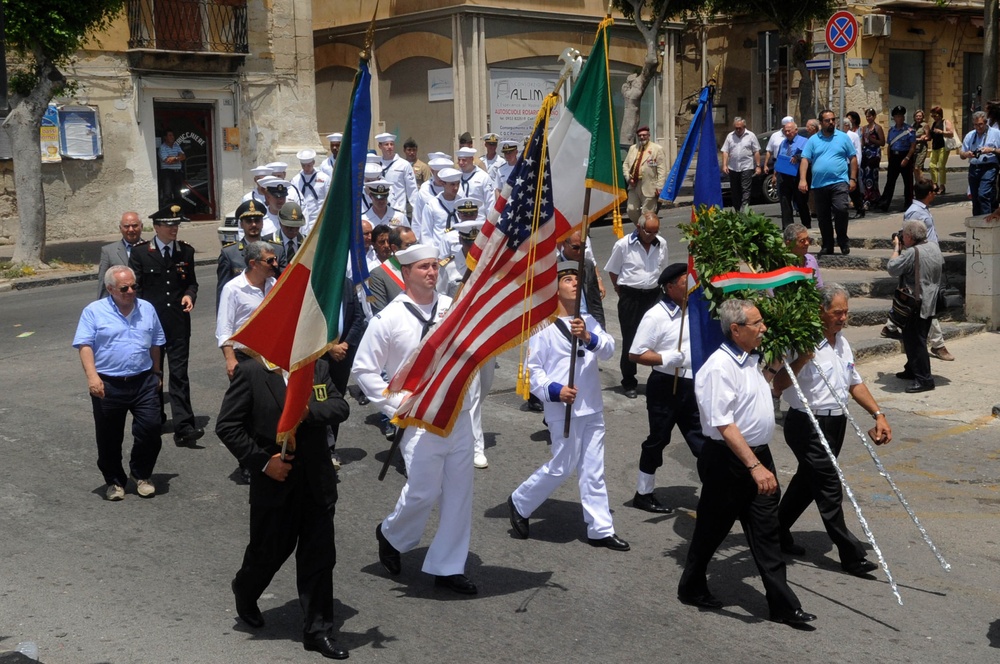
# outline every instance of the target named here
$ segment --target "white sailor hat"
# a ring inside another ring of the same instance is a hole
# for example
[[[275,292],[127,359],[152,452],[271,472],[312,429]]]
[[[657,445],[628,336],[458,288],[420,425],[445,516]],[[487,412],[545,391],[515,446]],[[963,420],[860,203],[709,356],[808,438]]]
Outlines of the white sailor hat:
[[[461,180],[462,172],[454,168],[446,167],[438,171],[438,178],[444,182],[458,182]]]
[[[433,244],[424,244],[416,243],[405,249],[399,250],[395,252],[395,256],[401,265],[411,265],[419,261],[427,259],[439,259],[437,246]]]
[[[381,133],[375,136],[376,143],[395,142],[397,137],[393,133],[384,132],[386,133]]]
[[[305,149],[298,152],[296,156],[300,163],[307,163],[315,161],[316,153],[314,150],[309,149]]]
[[[266,164],[266,167],[271,169],[273,173],[274,172],[286,172],[288,168],[288,164],[284,162],[279,162],[277,161]]]
[[[366,163],[371,164],[381,164],[381,155],[373,153],[367,153],[366,156]]]
[[[450,159],[450,157],[447,153],[441,152],[429,152],[428,155],[428,163],[432,160],[441,158]]]
[[[483,205],[482,201],[473,197],[464,197],[456,200],[455,203],[455,209],[457,213],[472,214],[477,214]]]
[[[327,135],[326,138],[328,142],[333,143],[338,143],[342,142],[343,134],[340,132],[335,132]]]
[[[272,174],[272,169],[265,166],[258,166],[248,171],[256,177],[263,176],[267,176]]]
[[[276,181],[280,181],[280,179],[275,177],[271,175],[267,175],[256,181],[258,185],[266,188],[270,182]]]
[[[468,147],[463,147],[458,150],[456,154],[460,158],[470,158],[475,156],[478,150]]]
[[[450,159],[446,157],[440,157],[436,158],[432,158],[428,163],[428,165],[433,171],[438,171],[443,168],[449,168],[454,167],[454,162]]]
[[[794,122],[794,118],[791,116],[786,116],[782,118],[781,122],[781,126],[784,126],[790,123]]]
[[[366,182],[365,186],[373,198],[387,198],[390,192],[392,185],[390,182],[384,179],[377,179],[375,180]]]
[[[473,219],[464,221],[457,222],[451,225],[451,228],[459,233],[459,237],[463,240],[474,241],[477,237],[483,226],[483,221]]]
[[[500,142],[500,146],[501,152],[516,151],[519,146],[517,141],[509,140],[504,140]]]
[[[365,167],[364,176],[366,180],[377,178],[380,178],[382,175],[382,171],[381,166],[377,163],[372,163],[368,162]]]

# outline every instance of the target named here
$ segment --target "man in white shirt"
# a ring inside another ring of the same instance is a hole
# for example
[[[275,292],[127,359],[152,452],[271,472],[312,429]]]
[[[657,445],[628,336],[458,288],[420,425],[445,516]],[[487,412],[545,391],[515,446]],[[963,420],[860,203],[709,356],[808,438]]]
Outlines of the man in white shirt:
[[[380,163],[381,169],[381,177],[391,183],[391,192],[389,198],[389,205],[399,212],[406,219],[407,202],[415,199],[418,189],[414,173],[411,164],[395,152],[395,145],[396,135],[389,133],[383,133],[375,136],[381,155]]]
[[[279,212],[284,205],[289,199],[291,182],[286,181],[272,177],[263,181],[265,188],[265,200],[266,212],[261,233],[264,238],[272,237],[278,230],[280,225]]]
[[[248,244],[245,250],[246,268],[242,273],[231,280],[223,287],[219,302],[217,314],[216,339],[225,359],[227,376],[231,380],[240,359],[238,350],[230,338],[250,317],[276,282],[277,266],[277,259],[272,247],[266,242],[258,240]]]
[[[769,138],[765,148],[765,158],[761,164],[763,172],[766,175],[774,171],[774,162],[777,156],[781,144],[785,139],[785,128],[787,124],[794,123],[794,118],[791,116],[785,116],[781,121],[781,128],[773,132]]]
[[[305,236],[309,233],[316,221],[327,195],[329,184],[329,180],[327,176],[316,170],[315,165],[316,152],[312,150],[302,150],[296,154],[301,166],[301,171],[291,179],[291,188],[299,192],[300,203],[305,220],[302,232]]]
[[[252,175],[254,182],[254,187],[243,196],[242,201],[253,199],[261,205],[265,205],[265,187],[259,182],[264,178],[272,175],[271,169],[265,166],[259,166],[249,170]]]
[[[722,170],[724,174],[728,175],[731,183],[730,191],[731,201],[734,209],[738,211],[749,205],[753,178],[756,173],[760,172],[760,145],[755,135],[751,132],[747,132],[745,120],[737,116],[734,120],[734,131],[728,134],[721,149],[722,155]]]
[[[787,486],[778,509],[781,549],[786,553],[803,556],[805,549],[795,543],[789,529],[814,500],[827,533],[837,547],[843,571],[862,578],[872,578],[869,573],[878,568],[877,564],[866,559],[864,547],[846,526],[842,505],[843,495],[839,477],[809,417],[807,409],[792,385],[786,368],[774,379],[774,389],[783,391],[782,396],[790,407],[783,424],[785,442],[798,459],[798,468]],[[852,348],[843,334],[849,311],[847,290],[836,283],[824,287],[821,309],[824,338],[812,352],[801,354],[789,364],[833,454],[839,457],[847,427],[847,417],[843,408],[851,397],[875,419],[875,444],[887,444],[893,439],[891,429],[884,415],[856,369]]]
[[[380,225],[386,225],[391,227],[406,225],[406,216],[388,204],[391,196],[392,185],[388,180],[379,179],[365,183],[365,189],[371,201],[371,207],[363,213],[363,218],[369,221],[373,226]]]
[[[477,588],[465,575],[472,524],[473,443],[470,407],[472,399],[466,396],[450,436],[443,437],[416,426],[407,427],[402,434],[401,447],[408,478],[393,511],[376,529],[380,563],[389,574],[395,576],[401,573],[400,553],[412,550],[419,545],[428,517],[435,506],[440,508],[439,526],[426,553],[422,571],[435,576],[435,585],[462,594],[477,594]],[[406,290],[371,320],[358,349],[351,373],[367,397],[383,414],[392,418],[409,393],[385,395],[388,382],[383,376],[393,376],[418,346],[421,340],[444,315],[452,300],[435,292],[439,268],[436,246],[416,244],[395,254],[401,265]],[[470,395],[479,391],[478,374],[469,387]]]
[[[501,153],[503,158],[495,162],[490,169],[489,174],[494,192],[494,198],[498,198],[511,172],[517,163],[518,157],[518,145],[516,141],[505,140],[501,142],[500,147]]]
[[[691,358],[689,320],[683,311],[687,296],[687,264],[675,262],[663,270],[658,281],[663,293],[661,300],[644,314],[629,351],[629,360],[652,368],[646,390],[649,436],[642,442],[636,493],[633,499],[633,507],[648,512],[666,514],[672,513],[672,508],[661,504],[655,495],[655,473],[663,463],[663,451],[670,442],[672,429],[677,426],[695,457],[699,455],[706,441],[701,429],[697,402],[695,396]]]
[[[342,132],[335,132],[325,136],[329,144],[330,154],[323,162],[319,169],[328,179],[332,179],[333,172],[336,160],[341,146],[342,136]]]
[[[718,609],[724,605],[708,590],[706,574],[709,562],[739,517],[764,586],[771,619],[803,630],[816,616],[805,612],[786,580],[786,567],[780,551],[778,512],[780,493],[773,460],[768,445],[774,433],[775,421],[770,385],[758,366],[757,348],[767,328],[759,311],[750,300],[728,299],[719,306],[720,321],[727,340],[708,359],[695,376],[695,388],[703,434],[708,438],[699,456],[698,469],[703,486],[697,509],[698,516],[678,589],[678,599],[683,603],[709,609]],[[769,365],[764,371],[771,377],[778,371]]]
[[[420,186],[418,193],[412,204],[412,221],[411,226],[416,227],[421,226],[423,210],[427,202],[439,195],[443,191],[444,185],[438,175],[442,168],[454,168],[454,163],[450,158],[437,156],[430,158],[428,164],[432,176]]]
[[[292,186],[290,181],[287,176],[288,164],[284,162],[277,161],[266,164],[267,168],[271,169],[273,177],[285,182],[285,185],[288,189],[287,196],[288,200],[298,203],[301,201],[300,192]]]
[[[484,202],[484,210],[492,209],[495,202],[495,197],[493,185],[486,171],[477,167],[474,163],[474,158],[476,154],[476,150],[470,147],[459,149],[457,153],[458,160],[457,164],[461,174],[460,189],[459,193],[461,197],[470,198],[476,198]],[[481,219],[485,221],[485,212],[481,212]]]
[[[499,138],[498,134],[490,132],[484,135],[482,139],[484,143],[485,153],[481,160],[488,174],[494,165],[503,161],[497,150],[498,148]]]
[[[422,208],[422,218],[419,224],[415,223],[414,228],[419,240],[422,244],[433,244],[439,248],[440,253],[450,256],[449,245],[446,237],[458,219],[455,207],[460,197],[460,190],[462,173],[456,169],[450,168],[443,168],[436,176],[442,181],[442,191],[438,196],[428,201]]]
[[[545,417],[552,443],[552,459],[539,468],[509,496],[507,502],[511,525],[517,537],[527,539],[529,535],[529,517],[575,470],[590,545],[618,551],[629,551],[630,545],[615,533],[605,481],[604,464],[604,439],[605,427],[598,361],[610,359],[614,353],[615,340],[588,313],[574,319],[569,311],[575,308],[578,262],[558,263],[558,318],[550,325],[531,337],[529,345],[528,367],[532,393],[544,402]],[[574,347],[576,351],[575,375],[570,375]],[[569,437],[564,436],[566,417],[570,419]]]
[[[614,246],[610,257],[604,269],[608,272],[618,297],[618,315],[623,337],[620,365],[622,376],[621,384],[626,397],[632,399],[637,398],[637,365],[628,359],[628,353],[643,315],[659,300],[661,292],[657,283],[659,276],[668,263],[666,240],[659,235],[659,220],[654,212],[646,212],[634,232],[617,241]]]

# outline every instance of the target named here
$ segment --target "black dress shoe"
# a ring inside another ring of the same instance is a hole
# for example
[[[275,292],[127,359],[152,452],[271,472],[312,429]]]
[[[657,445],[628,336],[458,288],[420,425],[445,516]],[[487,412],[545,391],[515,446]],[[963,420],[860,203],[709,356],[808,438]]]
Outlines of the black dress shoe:
[[[918,393],[935,390],[935,386],[933,382],[927,382],[925,383],[915,380],[912,384],[905,389],[906,393]]]
[[[392,546],[382,533],[381,524],[376,527],[376,537],[379,545],[378,556],[381,564],[387,573],[394,576],[399,575],[401,571],[401,561],[399,551]]]
[[[205,431],[204,428],[192,428],[174,434],[174,441],[177,446],[186,446],[190,445],[205,435]]]
[[[691,593],[683,592],[679,590],[677,596],[679,601],[684,604],[706,609],[719,609],[723,607],[723,603],[716,598],[710,592],[706,591],[702,593]]]
[[[890,328],[886,324],[882,329],[880,333],[880,337],[901,340],[902,338],[902,333],[898,329]]]
[[[866,559],[863,559],[841,564],[843,571],[853,576],[869,579],[873,577],[869,574],[879,568],[877,563]]]
[[[629,388],[624,390],[624,394],[627,398],[632,399],[636,399],[638,395],[636,388]]]
[[[435,586],[444,588],[460,594],[471,595],[476,595],[478,592],[476,585],[469,580],[464,574],[457,574],[448,576],[435,576]]]
[[[841,249],[841,255],[849,255],[850,253],[850,247],[848,246],[842,246]]]
[[[653,493],[643,494],[636,492],[633,498],[632,506],[643,511],[660,514],[669,514],[673,513],[673,509],[664,505],[659,502]]]
[[[532,394],[529,398],[527,406],[528,410],[532,412],[544,412],[544,405],[540,400]]]
[[[255,601],[241,596],[236,588],[235,579],[231,584],[235,599],[237,614],[242,621],[252,628],[257,629],[261,628],[266,624]]]
[[[507,505],[509,509],[509,514],[510,522],[516,536],[520,539],[528,539],[529,535],[529,524],[528,519],[520,515],[515,506],[511,495],[507,500]]]
[[[815,615],[806,612],[801,609],[797,609],[787,614],[771,614],[771,621],[783,623],[798,629],[812,629],[808,624],[816,619]]]
[[[389,421],[387,421],[382,425],[382,430],[383,434],[388,441],[393,441],[397,431],[397,427]]]
[[[915,380],[915,375],[908,371],[896,372],[895,376],[900,379],[907,380]]]
[[[818,253],[818,255],[822,256],[827,255],[831,255],[835,254],[833,248],[822,248]]]
[[[588,538],[588,542],[591,546],[607,548],[617,551],[630,551],[630,545],[615,534],[613,534],[603,538],[595,539]]]
[[[349,652],[337,646],[332,638],[328,636],[320,637],[308,637],[303,640],[303,646],[306,651],[318,652],[327,658],[341,660],[349,658]]]
[[[856,218],[864,218],[866,214],[866,212],[863,208],[856,211],[855,219]]]
[[[357,403],[362,406],[370,404],[370,402],[367,396],[362,392],[358,396]]]

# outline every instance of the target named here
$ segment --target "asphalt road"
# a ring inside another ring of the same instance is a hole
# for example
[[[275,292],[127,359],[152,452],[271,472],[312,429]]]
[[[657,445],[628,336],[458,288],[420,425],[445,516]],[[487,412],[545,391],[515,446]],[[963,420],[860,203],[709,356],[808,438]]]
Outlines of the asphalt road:
[[[738,526],[724,543],[710,569],[710,586],[727,605],[721,612],[701,612],[676,602],[676,585],[693,526],[699,485],[693,459],[683,443],[671,445],[658,478],[660,500],[678,508],[675,516],[657,517],[631,508],[639,445],[646,435],[645,400],[626,400],[618,391],[617,359],[603,365],[607,429],[607,481],[617,530],[633,551],[620,553],[589,548],[574,481],[567,482],[533,517],[530,541],[512,539],[504,505],[507,495],[548,457],[541,417],[524,411],[513,390],[517,354],[504,355],[484,415],[490,469],[475,471],[472,548],[466,572],[480,587],[480,596],[468,600],[438,590],[419,569],[428,541],[403,557],[403,575],[389,579],[377,565],[374,527],[392,508],[405,479],[398,473],[375,480],[388,445],[374,426],[374,410],[351,401],[352,416],[342,429],[337,565],[334,578],[339,640],[355,661],[407,662],[728,661],[800,661],[995,662],[1000,646],[1000,612],[996,428],[984,419],[971,425],[941,413],[962,390],[903,396],[885,376],[891,369],[861,371],[885,401],[897,440],[882,452],[886,465],[952,567],[950,574],[942,570],[856,439],[848,439],[841,463],[899,585],[904,604],[898,607],[880,571],[876,581],[844,576],[813,508],[800,519],[795,537],[809,553],[789,566],[788,576],[805,609],[819,615],[816,632],[804,633],[769,622],[759,579]],[[45,663],[149,662],[218,663],[319,661],[319,655],[302,651],[292,560],[281,570],[260,602],[268,627],[254,634],[236,620],[229,583],[240,562],[248,531],[247,489],[231,480],[236,463],[211,432],[193,449],[176,448],[167,435],[155,474],[157,497],[145,501],[131,492],[122,503],[104,502],[85,380],[71,341],[80,311],[96,289],[93,282],[0,295],[0,437],[4,470],[0,485],[0,650],[33,639]],[[195,410],[210,432],[226,385],[223,363],[212,336],[214,275],[200,268],[203,297],[195,311],[191,376]],[[967,361],[967,391],[995,392],[996,380],[982,360],[1000,349],[998,335],[982,335],[951,350]],[[788,483],[795,464],[778,431],[774,445],[781,483]],[[595,248],[606,258],[611,240],[610,227],[595,230]],[[672,220],[663,227],[671,247],[677,246]],[[689,216],[684,209],[666,212],[667,219]],[[863,535],[854,517],[848,516],[855,534]]]

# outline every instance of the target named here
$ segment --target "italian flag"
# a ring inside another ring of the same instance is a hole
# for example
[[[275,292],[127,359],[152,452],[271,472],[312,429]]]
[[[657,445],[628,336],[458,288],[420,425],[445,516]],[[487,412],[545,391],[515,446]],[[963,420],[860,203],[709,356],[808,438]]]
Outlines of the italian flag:
[[[289,372],[284,410],[278,424],[277,443],[288,442],[288,450],[294,450],[294,432],[307,411],[309,399],[312,392],[315,361],[337,343],[341,332],[339,326],[349,253],[357,252],[356,241],[361,238],[360,217],[361,190],[371,118],[370,99],[370,76],[367,58],[363,56],[354,83],[354,88],[342,143],[345,147],[336,162],[329,193],[314,227],[271,291],[247,322],[231,338],[269,362]]]
[[[548,145],[555,211],[560,226],[578,227],[583,221],[586,189],[590,190],[589,217],[594,220],[613,210],[628,196],[621,179],[617,128],[614,123],[608,57],[609,27],[614,24],[612,18],[607,18],[599,25],[595,42],[562,113],[548,138]]]
[[[754,273],[732,272],[716,276],[711,279],[711,284],[726,293],[742,290],[765,290],[783,286],[796,281],[805,280],[815,278],[811,268],[790,266],[766,273]]]

